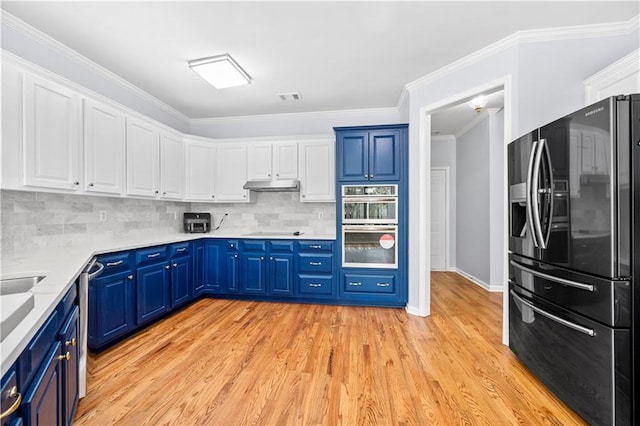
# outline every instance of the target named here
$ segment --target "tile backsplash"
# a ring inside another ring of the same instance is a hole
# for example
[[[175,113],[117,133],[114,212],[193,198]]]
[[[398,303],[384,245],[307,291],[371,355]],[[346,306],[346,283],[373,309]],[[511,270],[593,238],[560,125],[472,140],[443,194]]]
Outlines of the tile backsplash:
[[[299,231],[322,234],[335,232],[335,203],[299,203],[299,193],[251,193],[252,203],[207,204],[124,198],[7,190],[1,190],[0,231],[0,245],[2,256],[24,253],[39,248],[76,246],[98,241],[142,237],[151,232],[158,235],[182,232],[183,212],[188,211],[211,212],[213,221],[213,227],[217,226],[225,213],[229,213],[218,233],[246,233],[260,231]],[[107,221],[100,222],[100,211],[107,211]]]

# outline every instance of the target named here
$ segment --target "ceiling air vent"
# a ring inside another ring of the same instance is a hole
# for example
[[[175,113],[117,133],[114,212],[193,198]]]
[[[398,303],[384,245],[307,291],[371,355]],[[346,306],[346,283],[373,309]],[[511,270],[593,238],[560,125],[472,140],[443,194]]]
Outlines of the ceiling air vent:
[[[286,93],[278,93],[277,95],[281,101],[297,101],[301,100],[301,95],[297,92],[290,92]]]

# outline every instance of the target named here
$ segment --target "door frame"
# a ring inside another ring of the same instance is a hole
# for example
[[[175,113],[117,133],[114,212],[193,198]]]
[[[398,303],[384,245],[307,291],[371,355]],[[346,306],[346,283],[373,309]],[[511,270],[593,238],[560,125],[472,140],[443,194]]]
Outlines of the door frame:
[[[445,195],[445,243],[444,241],[445,249],[445,263],[443,271],[451,271],[450,258],[450,225],[451,221],[450,214],[450,167],[446,166],[435,166],[431,167],[431,171],[444,171],[445,175],[445,183],[444,187]],[[429,205],[431,206],[431,202]]]
[[[512,139],[514,93],[512,75],[508,74],[497,79],[471,88],[435,102],[419,108],[419,123],[417,144],[411,146],[409,150],[417,156],[417,187],[416,191],[418,198],[414,215],[416,221],[411,221],[415,226],[414,242],[409,245],[416,248],[410,253],[410,282],[417,282],[413,291],[417,295],[407,306],[407,313],[420,316],[430,316],[431,289],[430,272],[430,251],[426,244],[430,241],[430,175],[425,172],[431,168],[431,115],[450,106],[464,102],[483,92],[499,90],[504,90],[504,142],[503,181],[507,183],[507,171],[506,150],[508,142]],[[503,344],[508,345],[508,285],[507,281],[508,273],[508,259],[507,255],[508,239],[508,220],[505,220],[502,227],[502,237],[504,249],[501,253],[496,253],[500,258],[502,266],[500,271],[503,283]],[[505,183],[502,192],[502,206],[504,217],[508,219],[507,199],[508,201],[507,186]]]

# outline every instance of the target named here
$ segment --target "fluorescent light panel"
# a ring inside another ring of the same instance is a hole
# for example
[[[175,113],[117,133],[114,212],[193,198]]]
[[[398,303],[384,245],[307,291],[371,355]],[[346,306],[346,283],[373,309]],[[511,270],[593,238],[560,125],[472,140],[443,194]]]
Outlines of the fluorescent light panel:
[[[251,83],[251,78],[229,54],[222,55],[195,60],[188,62],[189,67],[213,86],[218,89],[243,85]]]

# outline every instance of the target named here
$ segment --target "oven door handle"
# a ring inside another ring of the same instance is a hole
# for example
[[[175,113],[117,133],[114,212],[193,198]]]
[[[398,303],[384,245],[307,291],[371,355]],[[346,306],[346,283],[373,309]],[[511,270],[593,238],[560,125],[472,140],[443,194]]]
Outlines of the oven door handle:
[[[553,276],[527,267],[511,259],[510,264],[515,267],[526,272],[530,273],[535,276],[552,281],[565,285],[587,291],[594,292],[595,290],[594,286],[590,284],[586,284],[580,283],[575,281]]]
[[[514,290],[510,290],[510,294],[518,301],[531,309],[541,315],[553,321],[572,329],[592,337],[596,335],[595,330],[574,323],[559,317],[543,310],[526,301],[515,293]]]
[[[397,226],[386,226],[364,225],[351,225],[349,226],[343,226],[343,231],[367,231],[388,232],[397,232]]]

